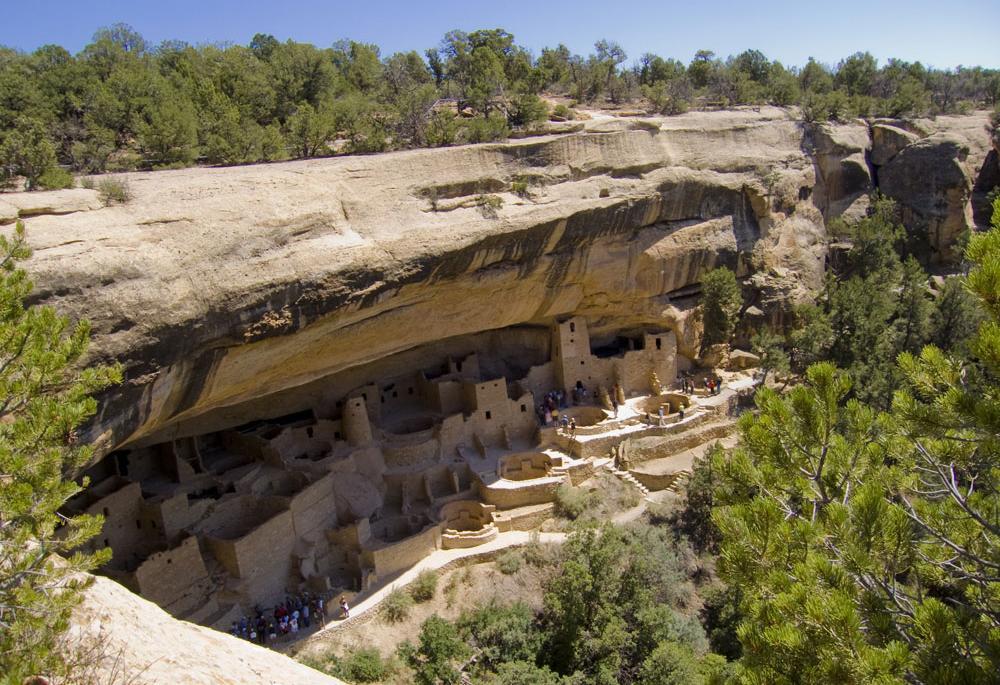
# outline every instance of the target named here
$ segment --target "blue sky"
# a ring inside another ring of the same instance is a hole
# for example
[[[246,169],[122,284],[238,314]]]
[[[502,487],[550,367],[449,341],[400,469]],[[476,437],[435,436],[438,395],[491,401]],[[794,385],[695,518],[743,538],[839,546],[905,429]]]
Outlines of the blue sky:
[[[153,44],[169,38],[195,43],[216,42],[247,43],[257,31],[327,47],[341,37],[379,44],[385,56],[397,50],[424,49],[436,45],[447,30],[503,27],[515,35],[518,43],[533,50],[563,42],[575,52],[588,55],[596,39],[605,38],[618,41],[627,50],[630,62],[647,51],[688,61],[697,49],[709,49],[724,57],[752,47],[787,64],[803,64],[810,55],[828,64],[859,50],[868,50],[882,61],[891,56],[944,68],[961,64],[1000,67],[1000,0],[969,0],[888,2],[845,0],[821,2],[737,1],[576,0],[571,2],[500,0],[480,4],[474,0],[351,1],[237,0],[1,0],[0,44],[28,51],[51,42],[76,52],[88,43],[96,28],[120,21],[130,24]]]

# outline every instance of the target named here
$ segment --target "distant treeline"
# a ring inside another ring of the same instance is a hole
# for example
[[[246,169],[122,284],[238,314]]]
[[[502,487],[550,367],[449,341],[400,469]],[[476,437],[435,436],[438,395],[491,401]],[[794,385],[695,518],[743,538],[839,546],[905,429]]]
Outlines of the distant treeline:
[[[501,29],[447,33],[438,47],[383,57],[376,45],[343,40],[326,49],[258,33],[248,45],[194,46],[174,40],[152,47],[132,28],[120,24],[97,31],[92,42],[76,55],[52,44],[28,54],[0,47],[0,186],[23,176],[26,187],[59,186],[70,176],[56,164],[83,173],[190,165],[194,163],[229,164],[495,140],[507,136],[512,128],[528,127],[549,117],[572,118],[572,108],[561,106],[551,113],[539,93],[562,94],[582,104],[634,104],[654,113],[677,114],[690,108],[764,104],[799,105],[808,120],[844,119],[859,116],[902,116],[959,112],[982,106],[995,107],[1000,99],[1000,71],[977,67],[940,70],[892,59],[880,67],[870,53],[855,53],[832,68],[811,60],[803,67],[786,67],[754,49],[724,60],[700,50],[689,64],[647,53],[626,66],[628,56],[618,44],[601,39],[588,57],[573,54],[564,46],[543,49],[537,57],[515,43],[513,35]]]

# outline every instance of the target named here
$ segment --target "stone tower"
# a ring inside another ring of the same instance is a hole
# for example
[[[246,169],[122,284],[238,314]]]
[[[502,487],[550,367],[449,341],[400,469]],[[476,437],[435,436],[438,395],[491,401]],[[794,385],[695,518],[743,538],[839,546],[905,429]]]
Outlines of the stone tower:
[[[342,417],[342,426],[347,442],[352,446],[360,446],[368,444],[372,439],[372,431],[364,397],[358,396],[352,396],[345,401]]]

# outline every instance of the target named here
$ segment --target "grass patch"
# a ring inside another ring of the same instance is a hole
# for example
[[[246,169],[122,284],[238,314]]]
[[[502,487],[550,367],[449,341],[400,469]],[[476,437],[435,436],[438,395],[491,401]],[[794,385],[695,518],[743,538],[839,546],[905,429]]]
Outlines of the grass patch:
[[[521,548],[520,552],[525,562],[531,566],[538,568],[549,566],[557,565],[561,558],[561,545],[549,543],[543,544],[540,540],[540,531],[534,530],[529,535],[529,541],[525,546]]]
[[[642,496],[638,489],[607,473],[599,473],[587,482],[587,487],[573,487],[565,483],[556,490],[556,512],[558,516],[571,521],[579,520],[602,521],[624,511],[634,508],[640,503]]]
[[[458,590],[458,574],[452,574],[444,589],[444,594],[446,601],[446,607],[450,609],[453,607],[457,598]]]
[[[113,204],[124,204],[132,199],[132,194],[131,189],[126,180],[114,178],[104,178],[99,181],[96,186],[101,201],[105,206],[109,206]]]

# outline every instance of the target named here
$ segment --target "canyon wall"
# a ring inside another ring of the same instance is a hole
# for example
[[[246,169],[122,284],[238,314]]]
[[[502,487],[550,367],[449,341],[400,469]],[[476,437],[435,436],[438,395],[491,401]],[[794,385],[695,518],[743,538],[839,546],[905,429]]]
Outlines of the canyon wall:
[[[663,118],[594,118],[577,131],[491,144],[219,169],[202,168],[125,175],[135,198],[124,206],[101,207],[93,190],[0,195],[0,225],[25,217],[34,257],[27,263],[36,283],[35,300],[94,323],[92,360],[122,362],[127,380],[107,393],[87,434],[102,450],[148,445],[309,408],[327,379],[370,364],[418,368],[451,344],[465,348],[488,343],[489,330],[520,326],[527,341],[533,331],[574,314],[588,319],[593,340],[625,330],[673,329],[681,355],[694,356],[698,327],[687,324],[703,271],[723,264],[752,279],[754,304],[768,312],[809,297],[821,281],[827,252],[826,222],[837,216],[861,216],[875,187],[899,201],[909,230],[926,234],[936,261],[948,261],[958,233],[984,218],[985,195],[1000,176],[985,113],[920,121],[806,125],[790,109],[747,109]]]

